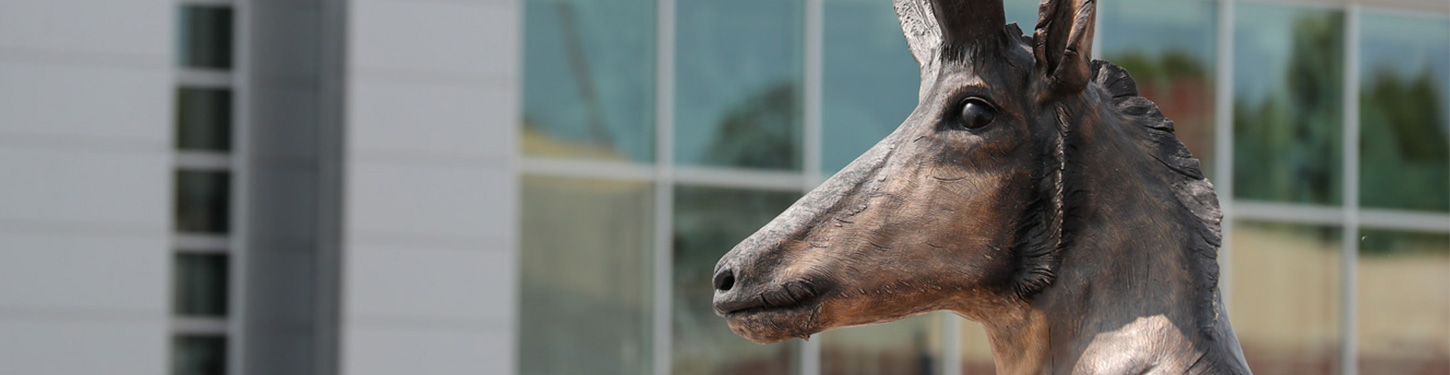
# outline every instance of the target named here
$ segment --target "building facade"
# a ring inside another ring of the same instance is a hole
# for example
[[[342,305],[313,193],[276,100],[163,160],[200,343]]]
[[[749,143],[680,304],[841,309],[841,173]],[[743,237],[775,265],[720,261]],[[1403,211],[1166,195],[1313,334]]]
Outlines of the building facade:
[[[12,0],[0,7],[0,374],[991,374],[991,359],[980,326],[944,313],[824,333],[811,340],[761,346],[736,338],[710,310],[709,274],[721,254],[896,127],[915,106],[917,73],[887,0],[600,1],[562,0]],[[1259,374],[1450,374],[1450,4],[1440,0],[1115,0],[1100,3],[1095,56],[1125,66],[1177,127],[1177,134],[1204,163],[1225,210],[1222,264],[1225,301],[1251,364]],[[1029,29],[1035,21],[1036,0],[1007,0],[1008,19]]]

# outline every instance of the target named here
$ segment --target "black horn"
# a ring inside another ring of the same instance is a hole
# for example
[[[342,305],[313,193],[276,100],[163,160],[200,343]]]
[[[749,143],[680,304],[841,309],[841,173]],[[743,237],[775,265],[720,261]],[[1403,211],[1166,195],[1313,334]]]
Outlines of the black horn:
[[[1005,15],[1002,0],[932,0],[935,14],[941,27],[944,38],[944,45],[951,47],[958,47],[976,44],[983,41],[998,41],[1004,37]]]

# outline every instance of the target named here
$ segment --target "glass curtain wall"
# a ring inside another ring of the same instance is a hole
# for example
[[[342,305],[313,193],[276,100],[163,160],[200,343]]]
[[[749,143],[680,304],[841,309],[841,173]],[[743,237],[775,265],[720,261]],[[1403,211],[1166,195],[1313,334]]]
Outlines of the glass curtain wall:
[[[1359,374],[1417,374],[1444,373],[1450,370],[1450,237],[1443,230],[1448,224],[1443,215],[1450,213],[1450,125],[1450,18],[1398,12],[1364,11],[1360,19],[1359,83],[1359,205],[1368,214],[1416,212],[1439,218],[1439,232],[1406,228],[1390,229],[1395,224],[1411,224],[1415,221],[1365,220],[1361,230],[1357,269],[1357,359]]]
[[[796,374],[805,368],[820,374],[994,374],[983,327],[946,314],[932,314],[883,325],[848,328],[820,334],[816,340],[760,346],[739,339],[710,311],[710,273],[719,257],[819,181],[840,169],[899,125],[915,107],[918,71],[908,52],[889,2],[861,0],[719,1],[696,0],[597,2],[577,0],[526,0],[522,186],[521,373]],[[1127,68],[1144,96],[1156,102],[1216,184],[1225,209],[1224,281],[1226,302],[1251,366],[1259,374],[1436,373],[1450,363],[1450,246],[1450,15],[1263,1],[1187,0],[1119,0],[1100,4],[1095,56]],[[1032,33],[1038,0],[1006,0],[1007,18]]]

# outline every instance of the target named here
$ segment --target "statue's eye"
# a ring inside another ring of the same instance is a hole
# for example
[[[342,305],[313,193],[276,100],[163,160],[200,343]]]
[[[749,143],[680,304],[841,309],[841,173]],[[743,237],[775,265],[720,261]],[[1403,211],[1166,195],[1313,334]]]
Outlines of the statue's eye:
[[[991,124],[995,120],[996,114],[996,109],[982,99],[976,98],[971,98],[966,101],[961,110],[960,119],[961,126],[967,129],[979,129]]]

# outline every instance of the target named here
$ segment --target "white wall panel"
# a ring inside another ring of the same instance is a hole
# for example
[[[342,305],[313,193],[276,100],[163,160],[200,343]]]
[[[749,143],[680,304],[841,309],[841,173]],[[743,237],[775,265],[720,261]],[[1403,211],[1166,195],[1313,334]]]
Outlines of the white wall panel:
[[[82,137],[85,141],[125,140],[130,145],[152,148],[159,152],[170,146],[170,133],[159,131],[168,128],[173,90],[161,83],[170,81],[173,73],[166,69],[141,69],[126,67],[8,61],[0,54],[0,133],[7,137],[30,135]]]
[[[61,311],[67,309],[101,313],[115,313],[128,315],[143,314],[160,318],[169,313],[170,295],[164,287],[169,284],[170,272],[168,254],[157,249],[168,249],[168,241],[158,238],[78,235],[67,229],[15,231],[0,228],[0,320],[4,320],[4,312],[8,309],[31,311]]]
[[[503,332],[479,331],[458,327],[421,329],[413,328],[363,327],[345,327],[349,335],[349,352],[344,356],[347,363],[344,371],[350,375],[380,375],[413,374],[447,375],[512,374],[511,370],[513,338]]]
[[[0,317],[0,374],[15,375],[60,375],[83,374],[134,375],[152,375],[169,373],[165,360],[168,340],[162,318],[150,319],[112,320],[89,318],[66,319],[44,316],[21,317]]]
[[[172,36],[176,17],[174,0],[142,0],[138,1],[94,0],[0,0],[0,55],[35,54],[34,58],[51,59],[50,54],[73,56],[77,54],[100,55],[142,63],[163,64],[168,62],[175,42]]]
[[[516,78],[518,73],[521,9],[518,0],[436,1],[359,0],[349,3],[349,44],[343,245],[342,369],[345,374],[506,374],[514,372],[514,317],[516,309],[515,175],[511,169],[518,114]]]
[[[516,6],[506,2],[362,0],[354,3],[350,10],[352,15],[350,25],[351,38],[350,63],[354,73],[416,73],[434,76],[456,76],[468,78],[507,77],[514,71],[516,56],[510,50],[517,42],[511,39],[518,35],[519,17]]]
[[[80,151],[71,148],[104,146],[59,143],[19,147],[0,144],[0,175],[6,178],[0,192],[0,220],[59,223],[70,225],[105,224],[150,231],[159,236],[169,232],[170,155],[162,152],[146,153],[116,152],[112,153]]]
[[[387,155],[405,153],[456,158],[462,161],[486,161],[508,157],[508,145],[512,140],[504,136],[505,126],[515,126],[514,121],[498,121],[498,117],[511,113],[515,110],[508,99],[517,93],[502,88],[473,85],[443,85],[427,83],[376,81],[363,80],[353,85],[351,89],[356,117],[349,125],[349,135],[354,141],[351,145],[357,153]]]
[[[445,163],[380,162],[350,158],[347,192],[348,231],[344,237],[348,241],[382,238],[393,241],[417,241],[446,240],[450,242],[478,242],[494,240],[511,234],[505,229],[512,218],[505,215],[509,205],[507,190],[511,188],[511,177],[501,164],[452,165]]]
[[[466,248],[451,249],[390,246],[358,246],[352,247],[349,253],[351,271],[358,275],[377,275],[373,277],[358,278],[351,286],[357,290],[345,300],[345,310],[351,312],[355,322],[365,322],[400,317],[484,324],[504,322],[513,312],[497,308],[502,302],[512,300],[514,280],[511,276],[515,264],[514,253],[492,249]]]
[[[174,80],[172,72],[176,2],[172,0],[0,0],[0,374],[167,374],[170,293],[171,140]]]

